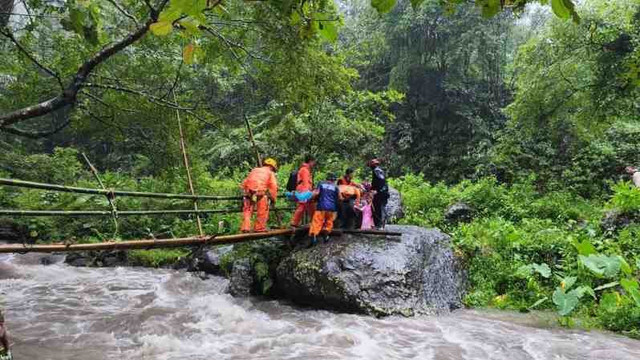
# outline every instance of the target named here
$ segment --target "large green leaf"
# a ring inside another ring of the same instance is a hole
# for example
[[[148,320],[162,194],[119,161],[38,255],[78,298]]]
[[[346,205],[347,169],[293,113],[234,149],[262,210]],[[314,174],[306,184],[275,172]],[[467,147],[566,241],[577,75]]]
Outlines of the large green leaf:
[[[579,299],[575,292],[565,293],[561,288],[557,288],[554,292],[552,296],[552,300],[557,307],[558,315],[565,316],[572,312],[579,303]]]
[[[595,248],[589,240],[587,239],[581,242],[580,241],[576,239],[573,244],[576,249],[577,250],[579,255],[582,255],[587,256],[592,254],[596,254],[597,252]]]
[[[602,310],[609,312],[612,312],[616,310],[618,302],[619,294],[616,292],[610,292],[605,294],[604,294],[600,301],[599,306]]]
[[[627,294],[633,299],[637,306],[640,306],[640,297],[639,284],[637,280],[632,278],[628,279],[625,278],[620,280],[620,284],[624,289]]]
[[[150,25],[150,29],[152,33],[158,36],[163,36],[167,35],[172,31],[173,27],[172,23],[168,21],[160,21]]]
[[[564,19],[568,19],[571,15],[569,10],[566,6],[564,0],[551,0],[551,6],[553,11],[556,16],[561,18]]]
[[[572,276],[568,276],[568,277],[563,278],[561,282],[561,286],[564,291],[569,290],[575,283],[577,279],[577,278]]]
[[[587,256],[579,255],[580,262],[595,274],[609,278],[616,276],[620,271],[621,267],[621,263],[620,258],[616,256],[596,255],[591,255]]]
[[[335,42],[338,36],[338,32],[336,24],[336,20],[330,20],[326,21],[318,21],[318,31],[321,36],[325,39],[331,42]]]
[[[396,4],[396,0],[371,0],[371,4],[380,14],[387,13],[393,9]]]
[[[546,264],[534,264],[536,263],[532,264],[533,270],[537,272],[542,276],[545,278],[549,278],[551,275],[551,271],[550,267]]]
[[[572,292],[580,299],[581,298],[586,294],[590,295],[591,296],[595,299],[596,299],[596,295],[594,289],[593,289],[589,286],[583,285],[571,291]]]

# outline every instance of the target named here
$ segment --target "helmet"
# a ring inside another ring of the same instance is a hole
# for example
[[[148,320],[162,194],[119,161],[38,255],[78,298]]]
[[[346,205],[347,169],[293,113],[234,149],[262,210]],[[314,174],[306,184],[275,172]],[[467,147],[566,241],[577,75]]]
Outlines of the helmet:
[[[263,163],[264,166],[270,166],[275,170],[277,170],[278,166],[277,162],[275,159],[271,158],[268,158],[264,160]]]

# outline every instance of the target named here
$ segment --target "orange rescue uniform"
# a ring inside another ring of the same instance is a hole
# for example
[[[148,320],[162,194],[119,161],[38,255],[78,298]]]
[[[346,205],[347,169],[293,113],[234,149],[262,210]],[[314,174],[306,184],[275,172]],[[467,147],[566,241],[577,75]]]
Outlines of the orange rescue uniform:
[[[361,197],[361,193],[359,189],[355,186],[351,185],[338,185],[340,193],[342,199],[349,199],[353,197],[355,198],[355,204],[359,204],[360,202]]]
[[[316,236],[320,234],[322,230],[326,231],[328,235],[333,229],[334,225],[334,221],[337,215],[337,213],[333,211],[315,211],[312,220],[309,232],[309,236]]]
[[[243,220],[241,228],[242,233],[251,231],[251,221],[254,205],[257,213],[254,231],[259,232],[267,231],[267,223],[269,216],[269,208],[268,195],[275,205],[277,197],[278,189],[277,180],[274,172],[271,167],[267,166],[254,168],[243,182],[241,186],[244,191],[243,210]]]
[[[313,187],[313,182],[312,171],[311,166],[307,163],[303,163],[303,164],[298,171],[297,176],[297,182],[296,191],[301,192],[312,191]],[[295,226],[299,226],[305,213],[309,213],[308,214],[311,219],[315,210],[313,203],[310,200],[306,202],[298,202],[298,203],[291,222],[291,225]]]

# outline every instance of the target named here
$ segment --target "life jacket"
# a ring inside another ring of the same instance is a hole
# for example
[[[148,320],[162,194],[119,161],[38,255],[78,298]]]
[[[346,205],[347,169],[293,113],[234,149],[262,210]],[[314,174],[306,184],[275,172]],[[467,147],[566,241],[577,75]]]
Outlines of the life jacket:
[[[322,211],[330,211],[335,212],[338,210],[339,194],[339,190],[337,185],[333,183],[327,182],[323,182],[319,184],[317,189],[318,193],[318,197],[316,209]]]

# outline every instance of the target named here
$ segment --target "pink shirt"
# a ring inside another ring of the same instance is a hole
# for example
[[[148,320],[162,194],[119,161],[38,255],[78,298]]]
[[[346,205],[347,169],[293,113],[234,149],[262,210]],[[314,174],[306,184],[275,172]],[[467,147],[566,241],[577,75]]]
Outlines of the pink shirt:
[[[361,206],[355,206],[354,208],[362,212],[362,221],[361,230],[367,230],[374,229],[375,225],[373,219],[372,208],[371,204],[365,204]]]

